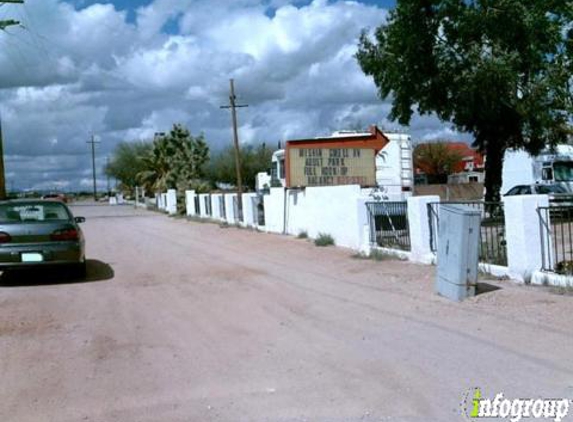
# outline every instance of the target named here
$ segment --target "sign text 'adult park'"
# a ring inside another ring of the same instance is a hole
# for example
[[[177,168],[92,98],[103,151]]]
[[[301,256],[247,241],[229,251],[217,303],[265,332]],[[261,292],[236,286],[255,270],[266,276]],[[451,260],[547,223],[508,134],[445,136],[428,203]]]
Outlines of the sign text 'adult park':
[[[289,148],[290,187],[347,185],[354,184],[364,186],[375,186],[375,149],[363,148]]]

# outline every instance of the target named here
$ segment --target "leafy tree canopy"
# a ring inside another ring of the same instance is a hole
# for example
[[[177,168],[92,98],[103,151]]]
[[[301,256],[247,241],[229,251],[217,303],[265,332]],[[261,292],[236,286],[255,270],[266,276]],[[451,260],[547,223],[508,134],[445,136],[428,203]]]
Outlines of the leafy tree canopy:
[[[136,141],[134,142],[122,142],[118,144],[114,151],[111,159],[109,163],[105,168],[106,175],[113,177],[119,181],[123,188],[131,190],[137,185],[137,176],[140,172],[144,171],[146,167],[143,158],[152,150],[152,142]]]
[[[241,163],[241,172],[243,183],[247,188],[254,189],[257,173],[267,171],[271,166],[272,154],[275,150],[267,148],[265,143],[257,146],[251,145],[243,146],[240,151]],[[208,171],[208,178],[214,184],[218,182],[231,184],[236,186],[237,182],[235,164],[235,156],[234,147],[230,146],[215,154],[210,163]]]
[[[448,147],[447,143],[443,142],[435,142],[431,143],[419,144],[414,148],[413,157],[415,167],[420,169],[426,174],[432,176],[444,176],[447,180],[447,175],[451,174],[455,171],[455,166],[463,159],[462,155],[457,151]]]
[[[209,159],[209,148],[202,134],[194,138],[184,126],[176,124],[167,135],[156,138],[153,142],[151,150],[143,158],[145,169],[138,174],[138,182],[144,185],[148,191],[158,192],[173,188],[180,190],[188,189],[198,182],[204,175],[204,168]]]
[[[535,155],[546,145],[551,146],[566,140],[570,131],[571,113],[573,109],[572,81],[573,69],[573,8],[568,0],[398,0],[396,8],[390,12],[387,22],[377,28],[372,39],[365,31],[361,36],[357,58],[365,74],[372,76],[382,98],[392,97],[391,118],[404,125],[408,125],[415,109],[422,114],[434,114],[444,121],[450,122],[459,130],[471,133],[475,136],[474,146],[486,155],[486,200],[498,200],[503,156],[507,148],[522,147]]]

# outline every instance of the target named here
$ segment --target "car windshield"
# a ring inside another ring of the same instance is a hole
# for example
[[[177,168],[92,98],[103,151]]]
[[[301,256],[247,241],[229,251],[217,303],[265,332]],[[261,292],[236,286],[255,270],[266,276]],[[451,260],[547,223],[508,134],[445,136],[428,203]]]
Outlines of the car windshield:
[[[36,203],[12,203],[0,204],[0,223],[39,222],[47,221],[68,220],[70,219],[70,215],[64,205],[58,203],[44,202],[40,202]]]
[[[554,181],[573,181],[573,162],[555,162],[553,166],[554,170]]]
[[[562,186],[556,185],[538,185],[537,188],[537,192],[540,194],[559,193],[567,193],[567,191]]]

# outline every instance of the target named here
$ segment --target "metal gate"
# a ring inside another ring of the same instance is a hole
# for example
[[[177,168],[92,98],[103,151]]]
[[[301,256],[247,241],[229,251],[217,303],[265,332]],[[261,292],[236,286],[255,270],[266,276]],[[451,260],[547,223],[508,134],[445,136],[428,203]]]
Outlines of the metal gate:
[[[198,195],[195,195],[194,200],[195,210],[195,214],[198,215],[200,214],[200,199]]]
[[[543,271],[552,271],[560,274],[573,275],[573,206],[558,206],[552,205],[545,207],[539,207],[537,211],[539,218],[540,233],[541,237],[542,267]]]
[[[486,263],[497,265],[507,265],[507,256],[505,230],[505,221],[503,207],[503,203],[499,202],[467,201],[449,201],[445,202],[428,203],[428,214],[430,233],[430,247],[433,253],[437,251],[437,237],[439,222],[439,210],[440,204],[452,204],[465,205],[474,208],[479,209],[481,213],[481,220],[479,253],[480,261]]]
[[[219,209],[220,217],[222,220],[226,220],[226,208],[225,199],[223,195],[222,194],[219,198]]]
[[[241,222],[243,221],[242,202],[241,200],[241,208],[239,205],[239,199],[237,195],[236,195],[232,197],[232,201],[234,214],[234,218],[236,222]]]
[[[262,196],[251,197],[251,203],[254,219],[255,224],[259,226],[265,226],[265,218],[264,201]]]
[[[371,202],[365,204],[369,213],[370,233],[370,241],[382,247],[394,248],[409,251],[411,248],[409,228],[407,213],[407,202],[403,201],[399,202],[387,201]]]

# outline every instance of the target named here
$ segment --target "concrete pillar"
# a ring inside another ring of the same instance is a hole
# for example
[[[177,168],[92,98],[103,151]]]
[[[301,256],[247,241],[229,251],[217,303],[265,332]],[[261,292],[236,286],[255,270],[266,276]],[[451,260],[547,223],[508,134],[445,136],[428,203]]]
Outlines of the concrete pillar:
[[[263,196],[265,215],[265,231],[275,233],[283,233],[285,229],[285,188],[270,188],[270,194]]]
[[[195,209],[195,200],[196,194],[194,190],[187,190],[185,193],[185,197],[186,215],[189,216],[194,216],[196,215],[198,210]]]
[[[253,193],[242,193],[243,215],[243,221],[241,224],[246,227],[255,227],[258,225],[256,224],[254,211],[252,203],[254,197],[255,199],[257,195]]]
[[[408,219],[411,247],[410,261],[429,264],[434,261],[434,255],[431,250],[430,245],[430,226],[427,207],[429,203],[440,202],[440,196],[418,196],[407,198],[408,210]]]
[[[212,219],[217,220],[221,220],[221,212],[220,203],[222,196],[222,194],[217,193],[215,194],[211,194],[211,215]]]
[[[548,206],[549,202],[547,195],[520,195],[504,197],[504,204],[507,250],[509,273],[510,277],[518,281],[529,283],[533,272],[542,269],[542,238],[540,230],[537,208]]]
[[[169,189],[166,195],[166,211],[167,211],[169,215],[173,215],[177,214],[177,191],[174,189]]]
[[[238,221],[238,215],[235,215],[234,201],[237,196],[237,194],[232,193],[234,194],[225,194],[224,197],[225,206],[226,214],[226,222],[233,225],[237,223]]]
[[[359,252],[365,255],[370,255],[371,252],[374,245],[371,241],[370,236],[370,217],[366,205],[371,199],[362,197],[357,199],[357,212],[358,218],[356,230],[357,230],[360,237],[359,248],[358,247]]]

